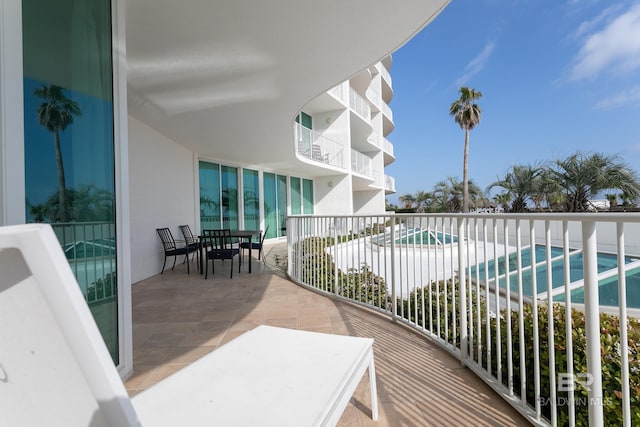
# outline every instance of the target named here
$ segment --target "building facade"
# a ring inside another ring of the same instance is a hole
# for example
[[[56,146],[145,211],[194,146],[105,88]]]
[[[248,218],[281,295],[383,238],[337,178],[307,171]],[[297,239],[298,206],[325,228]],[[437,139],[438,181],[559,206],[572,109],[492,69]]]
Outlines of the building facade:
[[[53,226],[119,370],[124,377],[132,371],[131,284],[159,273],[163,254],[155,229],[167,226],[177,233],[178,225],[187,224],[195,231],[205,228],[269,228],[268,239],[284,236],[283,218],[300,213],[342,214],[383,212],[385,194],[393,191],[393,179],[384,175],[384,166],[393,161],[393,147],[386,138],[394,127],[389,102],[392,96],[389,55],[438,14],[448,1],[405,0],[392,5],[380,0],[367,5],[303,1],[294,10],[286,4],[267,2],[171,2],[108,0],[0,0],[0,225],[47,221]]]

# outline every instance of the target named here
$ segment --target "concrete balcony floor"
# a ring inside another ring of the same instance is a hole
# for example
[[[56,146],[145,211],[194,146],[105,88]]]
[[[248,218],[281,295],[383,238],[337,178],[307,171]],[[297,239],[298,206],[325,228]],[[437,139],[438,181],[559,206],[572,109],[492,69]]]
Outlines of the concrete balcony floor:
[[[243,333],[262,324],[313,331],[375,338],[374,349],[380,414],[378,422],[371,421],[368,375],[364,376],[339,422],[339,426],[425,426],[460,425],[489,426],[520,426],[529,424],[524,418],[456,359],[430,341],[376,313],[311,292],[290,282],[274,265],[274,256],[283,250],[282,245],[267,247],[267,266],[253,259],[253,273],[249,274],[244,264],[240,274],[235,269],[233,279],[229,278],[229,262],[216,261],[216,273],[206,280],[196,272],[187,276],[185,264],[136,284],[132,287],[134,374],[125,382],[128,393],[134,395]]]

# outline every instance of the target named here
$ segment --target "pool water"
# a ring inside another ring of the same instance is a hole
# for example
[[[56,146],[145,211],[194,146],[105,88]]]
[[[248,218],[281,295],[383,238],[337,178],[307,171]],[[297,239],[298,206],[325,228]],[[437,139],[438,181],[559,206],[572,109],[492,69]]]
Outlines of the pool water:
[[[396,244],[438,245],[445,244],[455,243],[458,241],[457,236],[429,229],[423,229],[417,228],[399,232],[401,233],[399,238],[395,239]],[[377,244],[389,244],[391,240],[387,234],[384,238],[378,240]]]
[[[505,256],[498,257],[498,279],[500,287],[506,288],[508,276],[510,291],[518,292],[517,254],[511,252],[506,259],[509,266],[509,275],[505,276],[506,270]],[[535,248],[536,270],[536,295],[539,299],[547,290],[547,277],[546,246],[537,244]],[[564,286],[564,266],[565,262],[562,248],[551,247],[551,289],[556,289]],[[601,305],[618,306],[618,275],[599,281],[599,299]],[[631,270],[626,273],[627,285],[627,308],[640,308],[640,268]],[[531,261],[531,247],[526,247],[521,250],[522,278],[523,296],[533,297],[533,287]],[[583,279],[583,252],[572,250],[569,256],[569,274],[571,283],[578,281]],[[617,256],[613,254],[598,253],[597,259],[598,265],[598,274],[618,267]],[[476,273],[475,266],[471,270],[471,277],[481,281],[485,281],[485,264],[481,263]],[[584,290],[581,286],[571,292],[571,302],[584,303]],[[495,283],[495,261],[490,259],[487,263],[489,284]],[[554,301],[564,301],[565,297],[564,292],[554,296]],[[638,260],[638,258],[626,257],[625,264]]]

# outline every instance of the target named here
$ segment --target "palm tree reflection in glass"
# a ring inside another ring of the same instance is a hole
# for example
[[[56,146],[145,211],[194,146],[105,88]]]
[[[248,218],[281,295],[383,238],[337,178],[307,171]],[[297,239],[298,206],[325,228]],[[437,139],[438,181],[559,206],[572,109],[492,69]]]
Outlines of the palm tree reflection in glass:
[[[65,130],[69,125],[73,123],[74,116],[81,116],[81,110],[78,103],[66,97],[64,93],[64,89],[56,85],[43,85],[42,87],[35,90],[33,94],[44,100],[37,109],[38,120],[40,124],[53,134],[58,180],[58,191],[59,203],[58,220],[61,222],[67,222],[69,218],[66,200],[66,190],[64,168],[60,143],[60,132]]]

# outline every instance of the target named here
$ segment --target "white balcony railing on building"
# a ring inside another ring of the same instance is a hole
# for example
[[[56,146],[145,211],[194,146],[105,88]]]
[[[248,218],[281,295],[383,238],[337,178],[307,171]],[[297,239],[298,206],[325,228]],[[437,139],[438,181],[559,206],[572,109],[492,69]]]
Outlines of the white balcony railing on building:
[[[381,134],[375,131],[371,131],[373,132],[367,137],[367,141],[377,147],[382,148],[384,138],[381,135]]]
[[[344,149],[344,145],[328,138],[319,133],[295,123],[294,126],[298,154],[314,161],[334,166],[345,169]]]
[[[392,191],[390,192],[395,192],[395,178],[391,176],[385,174],[384,176],[385,182],[384,186],[385,190]]]
[[[631,425],[640,418],[638,391],[640,384],[640,221],[639,214],[475,214],[348,216],[289,216],[287,223],[288,253],[288,274],[297,283],[373,309],[409,326],[439,343],[486,382],[535,425]]]
[[[371,118],[371,109],[367,101],[360,95],[351,87],[349,87],[349,107],[368,122],[370,122]]]
[[[344,84],[340,84],[329,90],[328,93],[330,94],[343,103],[343,104],[348,105],[348,100],[346,94],[345,96]]]
[[[80,222],[76,223],[55,223],[51,225],[61,245],[66,257],[82,291],[89,305],[96,305],[116,298],[116,231],[114,223],[102,222]]]
[[[394,147],[393,145],[390,141],[385,138],[383,140],[383,151],[391,155],[392,157],[394,154]]]
[[[388,70],[381,63],[377,63],[377,68],[381,75],[383,79],[387,82],[389,86],[392,86],[392,81],[391,76]]]
[[[380,105],[382,113],[391,121],[393,121],[393,115],[392,111],[390,107],[386,102],[382,102],[381,107]]]
[[[379,110],[384,102],[382,100],[381,94],[376,90],[371,87],[366,90],[366,95],[369,101],[379,109],[377,110]]]
[[[372,161],[370,157],[356,150],[351,149],[351,170],[365,176],[369,177],[373,177],[372,170]]]

